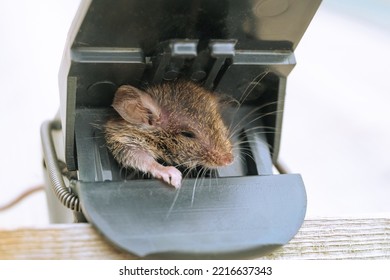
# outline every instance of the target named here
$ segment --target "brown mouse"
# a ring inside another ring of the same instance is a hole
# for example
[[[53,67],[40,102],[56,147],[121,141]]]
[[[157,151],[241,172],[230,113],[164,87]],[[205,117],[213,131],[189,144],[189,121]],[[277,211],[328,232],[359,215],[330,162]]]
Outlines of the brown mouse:
[[[147,87],[144,91],[129,85],[123,85],[116,91],[112,106],[120,116],[112,118],[105,123],[105,136],[107,145],[114,157],[123,167],[136,169],[160,179],[177,188],[181,187],[182,174],[176,167],[181,166],[189,169],[199,166],[212,169],[233,163],[232,144],[229,138],[229,132],[222,119],[220,111],[222,100],[217,94],[209,91],[194,83],[185,81],[178,81]],[[168,166],[161,165],[158,161],[164,161]]]

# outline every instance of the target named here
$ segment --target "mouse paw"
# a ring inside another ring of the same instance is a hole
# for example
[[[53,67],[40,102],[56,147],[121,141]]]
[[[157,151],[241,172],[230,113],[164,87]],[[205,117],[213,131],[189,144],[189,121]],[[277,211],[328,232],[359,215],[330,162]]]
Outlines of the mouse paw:
[[[182,175],[180,171],[179,170],[172,166],[160,166],[160,167],[156,169],[152,172],[152,176],[156,178],[161,179],[167,183],[173,186],[177,189],[180,188],[182,179]]]

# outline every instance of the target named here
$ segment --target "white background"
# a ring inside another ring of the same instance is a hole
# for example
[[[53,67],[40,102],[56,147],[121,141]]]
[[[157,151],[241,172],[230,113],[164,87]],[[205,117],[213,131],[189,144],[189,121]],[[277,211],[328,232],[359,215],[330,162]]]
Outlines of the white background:
[[[298,64],[288,78],[287,97],[285,109],[280,157],[291,171],[302,174],[308,195],[308,217],[323,216],[369,216],[390,214],[390,155],[389,151],[390,135],[390,19],[390,1],[382,0],[340,1],[324,0],[295,53]],[[43,183],[41,149],[39,131],[42,121],[53,118],[59,106],[58,72],[68,30],[80,0],[30,0],[10,1],[0,0],[0,83],[1,87],[0,116],[0,205],[4,204],[28,188]],[[39,192],[31,196],[12,209],[0,213],[0,228],[44,225],[49,223],[44,192]]]

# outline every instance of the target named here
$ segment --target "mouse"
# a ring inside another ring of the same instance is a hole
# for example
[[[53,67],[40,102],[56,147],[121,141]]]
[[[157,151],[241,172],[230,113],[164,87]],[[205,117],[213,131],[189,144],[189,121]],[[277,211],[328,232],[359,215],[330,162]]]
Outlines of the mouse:
[[[138,88],[131,85],[122,85],[115,92],[112,105],[117,114],[107,120],[104,126],[105,139],[108,147],[116,161],[123,167],[130,168],[149,174],[153,177],[161,180],[177,189],[182,185],[182,172],[177,168],[182,167],[188,170],[199,166],[208,169],[214,169],[231,164],[234,160],[229,132],[227,127],[223,120],[221,110],[225,101],[221,95],[206,89],[200,85],[189,81],[175,81],[149,86],[143,89]]]

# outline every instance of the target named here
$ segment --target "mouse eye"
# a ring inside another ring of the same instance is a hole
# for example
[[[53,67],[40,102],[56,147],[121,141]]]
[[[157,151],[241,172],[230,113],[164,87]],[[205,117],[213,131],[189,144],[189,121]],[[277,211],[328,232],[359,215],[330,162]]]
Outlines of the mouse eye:
[[[184,131],[180,132],[181,135],[187,138],[194,138],[196,137],[194,133],[190,131]]]

